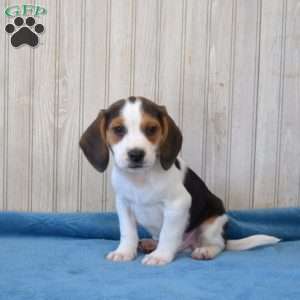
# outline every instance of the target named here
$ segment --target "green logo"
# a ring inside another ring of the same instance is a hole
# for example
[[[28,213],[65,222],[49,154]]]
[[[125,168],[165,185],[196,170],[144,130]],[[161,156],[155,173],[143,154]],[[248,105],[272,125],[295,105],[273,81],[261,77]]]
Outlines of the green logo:
[[[40,16],[45,15],[47,14],[47,10],[41,6],[28,4],[24,4],[22,5],[16,5],[8,7],[5,10],[5,15],[9,17],[27,16],[29,15],[37,17]]]

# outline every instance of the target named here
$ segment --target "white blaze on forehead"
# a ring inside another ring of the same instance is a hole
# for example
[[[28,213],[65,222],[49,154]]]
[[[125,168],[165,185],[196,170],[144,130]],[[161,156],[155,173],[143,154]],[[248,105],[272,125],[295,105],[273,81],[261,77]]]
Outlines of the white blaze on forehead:
[[[135,132],[140,131],[140,126],[142,121],[141,104],[141,100],[137,100],[133,102],[127,101],[122,111],[122,115],[124,119],[125,127],[126,125],[129,134]]]

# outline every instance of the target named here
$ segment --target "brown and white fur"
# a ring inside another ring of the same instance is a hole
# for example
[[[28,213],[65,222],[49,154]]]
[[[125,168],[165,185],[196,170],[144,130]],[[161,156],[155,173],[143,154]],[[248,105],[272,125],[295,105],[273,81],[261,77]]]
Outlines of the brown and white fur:
[[[130,97],[118,101],[105,110],[101,110],[98,116],[85,132],[80,141],[80,145],[88,160],[98,171],[102,172],[107,168],[110,154],[113,158],[112,184],[116,194],[116,206],[119,219],[121,236],[119,247],[107,255],[108,259],[115,261],[129,261],[136,257],[138,248],[150,253],[143,258],[142,263],[149,265],[163,265],[172,261],[175,257],[177,252],[187,248],[192,250],[192,257],[196,259],[212,259],[225,249],[242,250],[262,245],[271,244],[278,242],[278,238],[262,235],[257,235],[234,241],[225,240],[223,236],[224,227],[228,220],[221,200],[207,189],[205,184],[178,156],[182,143],[182,134],[164,107],[156,104],[142,97]],[[137,224],[144,226],[152,236],[152,240],[143,240],[139,242],[137,231]]]

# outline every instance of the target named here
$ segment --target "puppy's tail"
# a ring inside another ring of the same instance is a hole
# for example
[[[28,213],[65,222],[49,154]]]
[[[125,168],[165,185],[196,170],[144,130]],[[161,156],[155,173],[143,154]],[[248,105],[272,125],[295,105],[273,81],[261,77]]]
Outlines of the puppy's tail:
[[[251,249],[259,246],[270,245],[278,243],[281,240],[277,238],[272,236],[267,235],[257,234],[258,235],[253,235],[248,237],[236,240],[227,240],[226,243],[226,249],[229,250],[233,250],[238,251]]]

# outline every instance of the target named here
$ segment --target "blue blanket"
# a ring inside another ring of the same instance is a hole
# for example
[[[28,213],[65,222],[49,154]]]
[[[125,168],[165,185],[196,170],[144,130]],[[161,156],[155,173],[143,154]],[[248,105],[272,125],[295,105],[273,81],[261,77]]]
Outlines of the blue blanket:
[[[118,222],[116,214],[46,214],[1,212],[0,220],[0,300],[43,300],[52,300],[137,299],[289,299],[300,299],[300,209],[287,209],[254,210],[230,212],[230,222],[226,233],[229,239],[240,238],[256,233],[270,234],[283,239],[279,244],[240,252],[226,251],[212,261],[194,261],[185,253],[180,254],[174,262],[162,267],[149,267],[141,264],[142,254],[134,262],[116,263],[105,260],[105,254],[117,246],[119,237]],[[140,228],[140,237],[147,237],[147,232]]]

